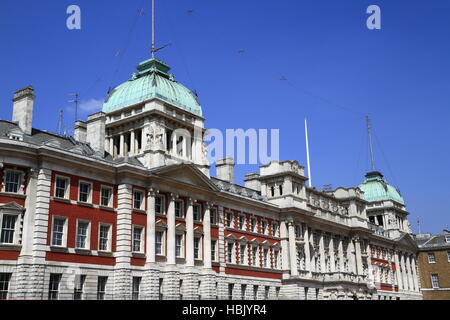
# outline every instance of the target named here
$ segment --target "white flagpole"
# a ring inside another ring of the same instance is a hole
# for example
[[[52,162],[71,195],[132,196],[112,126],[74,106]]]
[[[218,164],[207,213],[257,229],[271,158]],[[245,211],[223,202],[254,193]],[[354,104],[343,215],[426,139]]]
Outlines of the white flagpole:
[[[312,179],[311,174],[310,157],[309,146],[308,129],[307,120],[305,117],[305,129],[306,143],[307,159],[308,173],[309,183],[309,187],[312,187]]]

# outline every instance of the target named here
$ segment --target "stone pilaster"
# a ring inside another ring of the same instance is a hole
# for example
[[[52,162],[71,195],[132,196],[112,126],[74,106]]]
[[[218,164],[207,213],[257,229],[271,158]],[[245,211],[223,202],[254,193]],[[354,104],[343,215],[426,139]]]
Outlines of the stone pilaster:
[[[168,224],[167,231],[167,265],[176,265],[176,243],[175,239],[176,235],[176,228],[175,207],[175,203],[176,195],[170,194],[168,198],[169,202],[168,210],[167,215],[167,226]]]

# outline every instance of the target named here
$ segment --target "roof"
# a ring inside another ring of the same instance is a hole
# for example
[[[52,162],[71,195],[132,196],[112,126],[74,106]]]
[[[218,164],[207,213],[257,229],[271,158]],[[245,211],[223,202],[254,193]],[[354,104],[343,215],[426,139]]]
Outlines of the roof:
[[[371,172],[366,175],[365,181],[359,187],[364,193],[365,200],[371,202],[385,200],[393,200],[400,203],[404,205],[405,204],[404,200],[399,191],[399,190],[387,183],[383,176],[380,172]]]
[[[237,194],[245,197],[250,198],[257,200],[264,201],[264,197],[261,194],[261,192],[248,188],[222,180],[219,179],[214,177],[211,177],[212,182],[222,191],[227,191],[231,193]]]
[[[108,113],[113,112],[144,101],[154,98],[158,98],[196,115],[202,116],[202,109],[199,103],[197,96],[183,85],[173,79],[173,76],[168,74],[170,67],[160,60],[155,59],[151,59],[140,63],[137,67],[138,73],[133,74],[131,79],[112,90],[103,105],[103,112]]]
[[[442,247],[443,248],[450,248],[450,237],[450,233],[446,232],[442,233],[444,234],[434,235],[435,236],[429,235],[429,237],[423,238],[416,235],[415,240],[418,245],[420,249],[434,249]],[[446,238],[449,239],[449,241],[446,240]]]

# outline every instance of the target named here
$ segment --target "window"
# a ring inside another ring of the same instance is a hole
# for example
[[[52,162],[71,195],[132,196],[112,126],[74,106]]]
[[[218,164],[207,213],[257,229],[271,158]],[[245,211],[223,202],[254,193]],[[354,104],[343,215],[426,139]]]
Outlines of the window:
[[[200,259],[200,238],[194,238],[194,259]]]
[[[0,243],[7,244],[14,244],[15,242],[15,232],[17,217],[16,215],[3,215],[2,222],[2,226],[0,239]]]
[[[88,236],[89,226],[89,222],[82,221],[78,221],[77,231],[76,248],[81,249],[88,249]]]
[[[143,239],[143,227],[139,227],[135,226],[134,228],[133,226],[133,252],[141,252],[143,251],[143,247],[142,243]]]
[[[54,217],[53,221],[52,240],[52,246],[61,247],[66,247],[64,235],[65,233],[66,218]]]
[[[143,210],[143,208],[144,200],[143,202],[144,196],[144,192],[142,191],[137,191],[135,190],[133,194],[134,194],[133,208],[139,210]]]
[[[439,278],[437,274],[432,274],[431,277],[432,287],[435,288],[440,288],[439,282]]]
[[[450,235],[446,235],[445,238],[446,243],[450,243]]]
[[[164,297],[163,292],[163,286],[164,280],[165,279],[161,278],[159,280],[159,300],[163,300]]]
[[[212,240],[211,243],[211,260],[214,261],[212,262],[217,261],[217,240]]]
[[[255,266],[257,265],[257,261],[258,247],[254,246],[256,247],[252,247],[252,265]]]
[[[233,254],[234,244],[232,242],[228,242],[227,249],[227,262],[229,263],[233,263]]]
[[[194,205],[193,208],[193,217],[194,221],[201,221],[201,215],[200,210],[201,212],[201,206],[199,205]]]
[[[277,269],[279,268],[279,252],[278,250],[274,250],[274,251],[273,255],[274,254],[273,258],[274,262],[274,268]]]
[[[82,300],[83,290],[86,277],[85,275],[77,275],[75,281],[76,281],[74,291],[74,300]]]
[[[232,227],[232,223],[233,217],[232,213],[228,212],[226,214],[226,226],[230,228]]]
[[[259,286],[255,285],[253,287],[253,294],[254,300],[257,300],[258,298],[258,287]]]
[[[101,224],[99,228],[99,251],[111,251],[110,238],[110,225],[107,225]]]
[[[435,258],[435,257],[434,253],[428,253],[428,260],[429,264],[433,264],[436,263]]]
[[[8,273],[0,273],[0,300],[6,300],[8,297],[9,284],[12,274]]]
[[[97,290],[97,300],[105,300],[106,286],[108,278],[109,277],[104,276],[100,276],[98,277]]]
[[[181,235],[176,235],[176,257],[181,258],[183,256],[182,254],[183,240],[183,236]]]
[[[241,287],[241,294],[242,300],[245,300],[246,290],[247,290],[247,286],[246,284],[242,284]]]
[[[67,178],[57,176],[56,178],[55,185],[55,197],[58,198],[65,199],[69,198],[69,191],[68,193],[69,185],[69,179]]]
[[[266,268],[270,267],[269,266],[268,262],[269,250],[265,248],[263,251],[263,266]]]
[[[257,221],[256,218],[252,217],[250,221],[250,226],[251,230],[249,231],[253,232],[256,232],[256,225]]]
[[[132,290],[132,300],[139,300],[140,289],[141,279],[143,278],[139,277],[133,277]]]
[[[239,260],[240,264],[246,264],[246,245],[240,245],[240,258]]]
[[[228,284],[228,300],[232,300],[233,298],[233,296],[234,284]]]
[[[267,221],[262,220],[261,223],[261,232],[262,234],[266,234],[267,230]]]
[[[448,258],[448,262],[450,262],[450,251],[447,252]]]
[[[182,206],[183,202],[181,201],[176,201],[175,204],[175,217],[178,218],[183,218],[183,214],[182,209],[183,211],[183,204]]]
[[[269,286],[265,286],[264,297],[265,300],[268,300],[269,298],[270,288]]]
[[[156,232],[155,235],[156,239],[155,241],[155,245],[156,255],[163,255],[163,232]]]
[[[112,207],[112,188],[108,187],[102,187],[101,190],[101,206],[106,207]]]
[[[296,238],[301,238],[302,235],[301,228],[299,225],[295,225],[295,234]]]
[[[79,187],[79,202],[88,203],[90,202],[92,185],[90,183],[80,182]]]
[[[217,210],[215,209],[211,209],[210,212],[210,221],[211,225],[217,225]]]
[[[272,223],[272,236],[275,237],[277,236],[278,232],[278,224],[276,223]]]
[[[156,214],[160,214],[163,215],[165,210],[164,209],[164,197],[162,196],[157,196],[155,199],[155,210]]]
[[[238,221],[239,229],[244,230],[245,230],[245,216],[241,215],[240,215],[238,219]]]
[[[49,293],[49,300],[58,300],[59,286],[61,279],[62,275],[60,274],[50,274]]]
[[[18,193],[20,188],[21,182],[21,173],[16,171],[6,171],[5,180],[5,192],[10,193]]]

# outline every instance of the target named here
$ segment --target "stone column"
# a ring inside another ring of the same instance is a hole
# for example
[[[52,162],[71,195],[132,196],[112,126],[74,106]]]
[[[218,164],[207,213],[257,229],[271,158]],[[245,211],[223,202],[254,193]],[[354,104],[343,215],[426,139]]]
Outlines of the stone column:
[[[419,281],[417,273],[416,258],[414,255],[412,258],[412,268],[414,283],[414,287],[416,292],[419,292],[420,290],[419,285]]]
[[[310,244],[309,233],[307,224],[303,224],[302,227],[303,229],[304,227],[304,237],[305,245],[304,243],[305,259],[305,267],[306,271],[310,272],[311,270],[311,263]]]
[[[292,276],[298,276],[297,255],[296,245],[295,228],[293,220],[288,222],[289,243],[289,247],[290,267],[290,272]]]
[[[211,231],[210,210],[210,205],[211,204],[207,203],[205,205],[205,209],[203,222],[204,242],[204,251],[203,249],[204,255],[203,259],[204,263],[204,268],[206,269],[210,269],[212,268],[211,253]]]
[[[356,254],[354,242],[351,238],[349,241],[349,251],[351,251],[346,253],[349,254],[350,254],[350,260],[349,258],[350,267],[349,270],[351,274],[352,272],[356,274],[357,273],[356,266]]]
[[[136,154],[135,145],[136,145],[135,142],[136,142],[135,139],[135,132],[133,129],[130,134],[130,156],[134,156]]]
[[[325,253],[324,242],[324,232],[320,232],[319,248],[320,258],[321,269],[320,270],[321,273],[325,273],[326,271]]]
[[[412,271],[411,260],[411,255],[409,254],[407,254],[406,259],[406,265],[408,278],[409,288],[410,291],[415,291],[414,282]]]
[[[405,259],[405,255],[402,251],[400,254],[400,263],[402,272],[403,290],[409,290],[409,286],[408,277],[406,269]]]
[[[373,270],[371,254],[370,245],[368,240],[366,249],[367,255],[367,260],[368,274],[368,278],[369,282],[371,280],[375,281],[373,279]]]
[[[172,137],[172,155],[177,156],[177,136],[176,132],[173,132]]]
[[[361,252],[361,242],[359,238],[355,238],[355,245],[356,263],[356,273],[359,275],[363,275],[364,272],[363,271],[362,259]]]
[[[396,271],[395,273],[399,290],[403,290],[403,276],[401,270],[401,266],[400,262],[399,253],[400,252],[396,251],[394,253],[394,258],[396,267]]]
[[[290,268],[289,257],[289,238],[287,226],[287,222],[284,220],[280,222],[280,233],[282,252],[282,269],[284,273],[288,272]]]
[[[338,249],[339,263],[340,272],[345,272],[344,262],[343,245],[343,241],[341,237],[339,237]]]
[[[170,193],[169,197],[169,203],[167,217],[167,265],[176,265],[176,252],[175,248],[176,244],[175,238],[176,234],[175,203],[176,195]]]
[[[193,206],[194,200],[190,198],[189,198],[187,202],[186,225],[186,266],[189,267],[194,267],[195,263],[194,258],[194,227],[193,210]]]
[[[331,266],[330,270],[332,273],[336,272],[335,267],[335,260],[334,243],[334,239],[333,235],[331,235],[330,240],[329,247],[330,265]]]
[[[124,155],[125,157],[125,138],[123,133],[121,134],[120,135],[119,155],[123,157]]]
[[[114,137],[110,137],[109,140],[110,141],[109,144],[109,152],[112,157],[114,157]]]
[[[147,213],[147,225],[146,248],[147,248],[146,261],[148,263],[156,263],[156,241],[155,218],[155,199],[156,193],[152,188],[148,193],[148,197],[147,198],[148,202]]]

